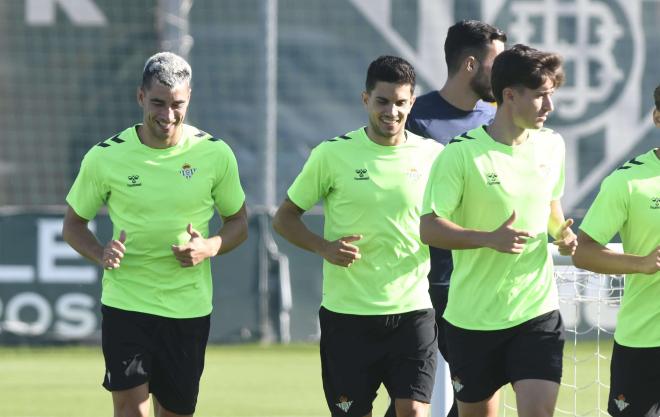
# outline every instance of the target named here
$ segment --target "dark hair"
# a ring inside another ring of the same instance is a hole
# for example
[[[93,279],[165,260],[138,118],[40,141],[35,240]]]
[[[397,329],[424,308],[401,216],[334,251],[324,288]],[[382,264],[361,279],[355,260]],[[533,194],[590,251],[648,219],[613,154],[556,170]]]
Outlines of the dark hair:
[[[365,86],[367,92],[371,92],[378,81],[399,84],[409,84],[411,87],[411,91],[414,91],[416,79],[415,71],[412,65],[401,57],[384,55],[379,57],[370,64],[368,68]]]
[[[654,93],[654,98],[656,109],[660,111],[660,85],[659,85],[655,88]]]
[[[503,90],[508,87],[521,86],[531,89],[539,88],[547,79],[551,79],[555,88],[561,86],[564,81],[564,74],[562,66],[562,59],[557,53],[543,52],[522,44],[516,44],[511,48],[502,52],[495,58],[491,73],[491,81],[493,94],[500,105],[503,100]]]
[[[449,75],[453,75],[460,69],[461,63],[466,57],[471,55],[481,60],[486,51],[486,49],[493,41],[498,40],[504,43],[508,40],[505,33],[499,29],[486,23],[476,20],[462,20],[449,28],[444,46],[445,56]]]

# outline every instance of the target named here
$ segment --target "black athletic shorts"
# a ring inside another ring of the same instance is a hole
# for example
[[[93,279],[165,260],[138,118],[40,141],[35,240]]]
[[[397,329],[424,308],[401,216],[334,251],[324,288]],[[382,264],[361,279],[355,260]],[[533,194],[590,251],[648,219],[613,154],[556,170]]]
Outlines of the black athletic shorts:
[[[449,285],[430,285],[429,289],[429,293],[435,312],[435,318],[438,329],[437,346],[442,356],[446,361],[448,358],[445,331],[445,324],[446,322],[442,316],[446,308],[448,301]]]
[[[210,316],[187,319],[175,319],[142,313],[122,310],[102,305],[102,346],[106,369],[103,385],[108,391],[119,391],[133,388],[148,382],[150,391],[165,409],[178,414],[194,414],[200,381],[204,365],[204,358],[210,327]]]
[[[555,310],[508,329],[485,331],[463,329],[446,322],[446,332],[451,378],[456,398],[463,402],[480,402],[490,397],[503,385],[526,379],[534,379],[547,380],[560,383],[562,374],[562,361],[564,341],[563,323],[559,311]]]
[[[326,399],[332,416],[353,417],[362,417],[370,412],[379,387],[383,383],[394,398],[409,399],[430,404],[434,381],[437,357],[436,340],[436,328],[433,309],[420,310],[392,315],[366,316],[336,313],[321,307],[319,313],[321,332],[320,351],[323,383]]]
[[[618,417],[660,417],[660,347],[646,348],[635,348],[623,346],[614,342],[612,357],[610,367],[611,372],[610,391],[608,399],[608,411],[611,416]]]

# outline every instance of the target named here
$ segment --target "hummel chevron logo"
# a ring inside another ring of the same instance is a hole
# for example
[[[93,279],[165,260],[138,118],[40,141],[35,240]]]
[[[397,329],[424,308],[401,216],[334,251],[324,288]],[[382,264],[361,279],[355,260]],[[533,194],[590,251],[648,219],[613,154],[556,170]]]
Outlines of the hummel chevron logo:
[[[500,184],[500,182],[497,174],[495,173],[488,173],[486,174],[487,180],[487,184],[489,185],[493,185]]]
[[[129,176],[128,177],[129,183],[127,183],[127,186],[132,187],[139,186],[143,185],[142,184],[139,178],[139,175],[131,175]]]
[[[361,168],[359,169],[355,169],[356,177],[353,178],[356,180],[368,180],[369,178],[368,172],[366,168]]]

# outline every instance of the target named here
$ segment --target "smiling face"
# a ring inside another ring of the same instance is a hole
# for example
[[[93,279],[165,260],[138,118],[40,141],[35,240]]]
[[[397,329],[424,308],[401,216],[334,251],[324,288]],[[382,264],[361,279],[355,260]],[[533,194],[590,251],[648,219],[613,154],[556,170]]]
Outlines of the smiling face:
[[[510,99],[510,104],[512,108],[513,123],[519,128],[524,129],[537,129],[542,128],[549,114],[554,110],[554,106],[551,97],[555,90],[553,80],[547,78],[541,86],[535,89],[532,89],[520,86],[507,88],[505,93]]]
[[[378,81],[370,92],[362,92],[363,102],[368,114],[369,123],[367,129],[367,133],[372,140],[380,144],[394,145],[405,142],[404,131],[406,120],[414,102],[415,98],[410,84],[400,84]]]
[[[156,147],[166,147],[174,145],[178,141],[179,133],[183,124],[187,110],[191,93],[191,88],[187,82],[178,84],[170,88],[154,80],[148,87],[139,87],[138,92],[138,102],[143,109],[143,128],[140,133],[141,138],[146,145]]]

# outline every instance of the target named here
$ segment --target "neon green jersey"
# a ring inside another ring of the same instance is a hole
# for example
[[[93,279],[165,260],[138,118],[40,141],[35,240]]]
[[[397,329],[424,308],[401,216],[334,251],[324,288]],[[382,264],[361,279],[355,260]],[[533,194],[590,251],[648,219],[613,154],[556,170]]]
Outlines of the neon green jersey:
[[[660,244],[660,160],[652,150],[629,161],[615,171],[603,181],[600,191],[580,226],[581,230],[602,245],[606,244],[619,232],[625,253],[643,256],[647,255]],[[646,274],[630,274],[626,276],[622,304],[618,315],[615,339],[619,344],[630,347],[660,347],[660,271],[652,275]]]
[[[323,294],[322,305],[329,310],[345,314],[376,315],[394,314],[432,307],[428,293],[427,275],[430,268],[428,246],[422,244],[419,237],[419,218],[424,189],[432,162],[443,146],[432,140],[423,139],[407,131],[406,143],[396,146],[381,146],[370,140],[363,128],[322,143],[313,150],[302,171],[288,190],[289,200],[306,211],[323,198],[325,219],[324,238],[332,242],[346,235],[360,234],[364,237],[353,244],[359,247],[362,257],[347,268],[323,262]]]
[[[549,129],[529,130],[529,138],[522,145],[508,146],[494,140],[480,126],[451,141],[435,162],[429,180],[424,198],[423,213],[434,213],[465,228],[491,232],[501,226],[515,210],[517,218],[512,227],[528,231],[534,235],[527,243],[522,254],[506,254],[487,248],[452,251],[454,266],[451,280],[448,305],[443,317],[455,326],[473,330],[495,330],[509,328],[558,308],[557,288],[554,281],[552,260],[547,248],[548,237],[547,232],[551,201],[559,199],[563,193],[565,148],[562,137]]]
[[[209,235],[208,224],[216,208],[222,216],[229,216],[238,212],[244,201],[244,194],[240,184],[236,160],[230,148],[224,142],[185,124],[183,134],[177,146],[165,149],[156,149],[143,145],[138,138],[136,125],[93,147],[83,159],[80,171],[66,199],[68,203],[78,215],[86,219],[92,219],[102,205],[106,203],[113,226],[113,237],[117,239],[121,230],[125,230],[127,235],[125,256],[118,269],[104,271],[102,286],[102,303],[111,307],[175,318],[188,318],[208,315],[212,309],[212,284],[209,259],[192,268],[182,268],[173,255],[170,245],[186,243],[190,238],[185,228],[189,222],[205,237]]]

